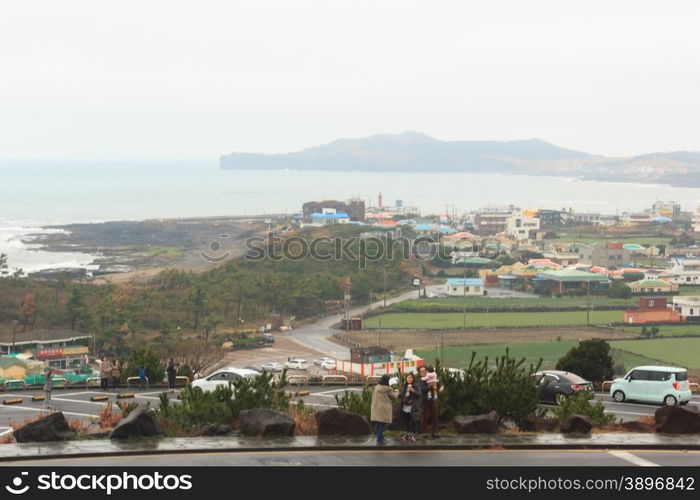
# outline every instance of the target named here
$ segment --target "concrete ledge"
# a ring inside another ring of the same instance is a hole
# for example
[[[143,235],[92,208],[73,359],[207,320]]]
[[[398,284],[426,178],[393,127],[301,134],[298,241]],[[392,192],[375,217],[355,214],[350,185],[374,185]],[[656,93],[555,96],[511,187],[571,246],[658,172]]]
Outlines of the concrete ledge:
[[[102,439],[47,443],[0,444],[0,462],[20,460],[35,460],[45,458],[163,454],[204,452],[297,451],[323,451],[376,449],[374,435],[360,438],[302,436],[286,438],[210,437],[115,441]],[[700,450],[700,436],[623,433],[610,433],[573,436],[558,434],[482,435],[461,436],[445,435],[436,440],[419,438],[415,443],[404,442],[392,437],[388,437],[389,443],[381,449],[434,449],[512,449],[516,450],[539,449],[599,449]]]

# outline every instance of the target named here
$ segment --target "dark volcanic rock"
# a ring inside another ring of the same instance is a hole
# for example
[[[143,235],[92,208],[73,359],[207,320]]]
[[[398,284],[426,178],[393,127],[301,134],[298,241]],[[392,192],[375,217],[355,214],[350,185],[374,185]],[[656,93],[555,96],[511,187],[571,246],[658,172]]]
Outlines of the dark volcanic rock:
[[[695,409],[677,406],[666,406],[657,410],[655,413],[656,426],[655,430],[659,433],[680,434],[691,434],[700,433],[700,413]]]
[[[571,414],[562,421],[560,427],[562,433],[589,433],[594,425],[593,421],[587,416],[576,414]]]
[[[249,436],[292,436],[295,428],[295,422],[293,417],[289,413],[267,409],[241,410],[239,417],[239,426],[241,434]]]
[[[352,436],[362,436],[370,434],[372,431],[369,421],[363,416],[342,410],[338,408],[331,408],[326,410],[322,410],[316,413],[316,417],[319,436],[335,435]]]
[[[44,417],[39,420],[26,425],[14,432],[15,439],[18,443],[37,442],[65,441],[76,437],[76,433],[70,429],[66,420],[62,412],[52,413]]]
[[[129,415],[120,421],[110,434],[110,439],[124,439],[132,437],[155,436],[163,433],[158,421],[154,410],[145,406],[139,406],[131,411]]]

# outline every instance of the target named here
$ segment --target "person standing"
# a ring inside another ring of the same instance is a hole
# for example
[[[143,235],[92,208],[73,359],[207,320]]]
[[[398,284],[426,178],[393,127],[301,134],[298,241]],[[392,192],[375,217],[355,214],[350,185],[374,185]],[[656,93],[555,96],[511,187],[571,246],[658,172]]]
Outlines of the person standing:
[[[170,358],[170,359],[167,366],[167,371],[168,385],[169,389],[175,389],[175,385],[176,369],[175,364],[173,358]]]
[[[146,370],[144,366],[140,366],[138,371],[139,383],[138,389],[148,389],[148,380],[146,374]]]
[[[392,423],[393,413],[393,406],[392,401],[397,397],[389,385],[389,375],[383,375],[374,389],[372,396],[370,421],[374,423],[375,427],[375,432],[378,445],[386,444],[386,440],[384,436],[384,430],[387,424]]]
[[[120,380],[120,370],[119,363],[117,359],[116,358],[113,362],[111,370],[112,381],[113,387],[114,389],[118,389]]]
[[[438,428],[438,409],[437,398],[428,398],[432,394],[431,387],[427,381],[435,377],[428,378],[428,374],[436,372],[433,367],[420,366],[419,373],[421,380],[420,384],[422,396],[421,415],[421,432],[427,432],[430,425],[432,438],[440,438],[437,434]],[[437,381],[436,393],[442,392],[443,388]]]
[[[400,393],[400,413],[402,422],[406,432],[402,435],[402,439],[413,442],[415,442],[417,429],[421,418],[422,394],[420,384],[417,382],[413,373],[408,373]]]
[[[43,389],[45,394],[44,404],[43,409],[49,411],[51,404],[52,382],[52,369],[48,364],[44,370],[45,381]]]
[[[111,375],[111,366],[107,357],[108,356],[103,356],[101,360],[100,369],[100,374],[101,390],[107,390],[109,385],[109,379]]]

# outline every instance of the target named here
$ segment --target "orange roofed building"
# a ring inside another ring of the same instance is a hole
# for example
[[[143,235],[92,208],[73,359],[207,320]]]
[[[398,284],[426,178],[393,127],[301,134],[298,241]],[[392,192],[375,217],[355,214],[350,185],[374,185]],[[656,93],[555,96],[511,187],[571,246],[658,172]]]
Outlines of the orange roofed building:
[[[663,323],[682,322],[683,320],[679,312],[669,308],[665,297],[640,297],[638,309],[625,310],[624,318],[625,323],[632,324],[659,323]]]

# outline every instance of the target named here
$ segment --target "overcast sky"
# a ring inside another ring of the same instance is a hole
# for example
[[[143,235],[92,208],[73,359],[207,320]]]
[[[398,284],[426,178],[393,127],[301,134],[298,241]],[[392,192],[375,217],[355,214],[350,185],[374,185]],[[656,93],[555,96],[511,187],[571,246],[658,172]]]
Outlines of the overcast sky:
[[[614,156],[675,149],[700,149],[700,31],[700,3],[694,0],[669,2],[632,0],[541,1],[531,0],[435,1],[383,0],[181,1],[7,0],[0,7],[0,158],[128,159],[215,158],[231,151],[271,153],[292,151],[346,137],[417,130],[442,140],[521,139],[537,137],[565,147]]]

